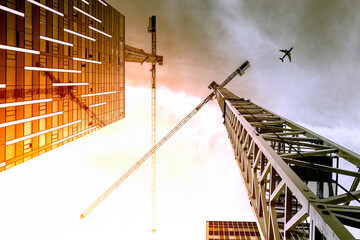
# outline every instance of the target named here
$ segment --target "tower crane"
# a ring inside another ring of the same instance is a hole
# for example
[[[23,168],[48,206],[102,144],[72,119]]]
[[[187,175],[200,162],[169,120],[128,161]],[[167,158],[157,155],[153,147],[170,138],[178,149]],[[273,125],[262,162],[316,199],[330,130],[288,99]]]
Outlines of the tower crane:
[[[152,74],[152,78],[151,105],[151,147],[152,149],[156,143],[156,62],[151,62],[152,66],[151,70]],[[151,171],[152,181],[152,185],[151,183],[152,189],[152,232],[155,233],[156,231],[156,151],[152,155]],[[148,32],[152,34],[152,55],[156,55],[156,16],[151,16],[149,20]]]
[[[156,150],[160,147],[188,121],[205,105],[214,98],[215,94],[212,92],[196,107],[187,115],[169,132],[158,142],[139,160],[124,174],[107,190],[92,204],[80,215],[81,220],[85,217],[113,191],[129,176],[149,158]],[[249,61],[246,61],[238,68],[227,78],[219,86],[225,86],[229,82],[237,75],[242,76],[246,69],[250,67]]]
[[[151,63],[152,67],[150,70],[152,74],[151,89],[151,147],[153,148],[156,143],[156,62],[163,66],[163,56],[156,55],[156,16],[151,16],[149,20],[148,32],[151,33],[151,42],[152,49],[151,54],[144,51],[128,45],[125,45],[125,62],[140,62],[142,65],[145,61]],[[156,233],[156,154],[155,151],[152,155],[151,172],[152,172],[151,176],[152,180],[151,179],[152,196],[151,200],[152,208],[152,232]]]

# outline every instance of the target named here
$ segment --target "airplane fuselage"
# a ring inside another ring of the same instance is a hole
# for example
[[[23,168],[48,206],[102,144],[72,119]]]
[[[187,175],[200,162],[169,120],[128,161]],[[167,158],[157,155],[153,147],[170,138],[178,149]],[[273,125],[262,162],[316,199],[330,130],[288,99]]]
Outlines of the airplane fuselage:
[[[293,48],[292,46],[285,54],[283,57],[284,58],[290,53]]]
[[[288,56],[290,63],[291,61],[291,53],[290,53],[293,48],[292,46],[289,50],[280,50],[280,51],[285,53],[283,57],[279,59],[283,62],[285,57]]]

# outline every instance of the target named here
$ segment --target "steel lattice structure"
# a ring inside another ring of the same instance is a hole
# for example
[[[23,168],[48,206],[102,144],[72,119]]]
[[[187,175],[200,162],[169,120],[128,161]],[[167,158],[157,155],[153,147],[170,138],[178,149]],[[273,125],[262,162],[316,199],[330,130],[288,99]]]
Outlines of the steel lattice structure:
[[[360,156],[353,152],[299,125],[249,101],[235,95],[226,89],[212,84],[213,88],[224,118],[224,122],[250,201],[254,213],[262,233],[266,239],[355,239],[345,226],[345,225],[360,229],[360,209],[359,204],[360,190],[357,190],[360,178],[359,168],[360,164]]]
[[[141,63],[141,64],[145,62],[152,63],[158,63],[161,65],[163,65],[163,56],[159,56],[155,54],[151,53],[146,53],[144,50],[140,49],[127,45],[125,45],[125,61],[128,62],[136,62]]]
[[[152,85],[151,104],[151,147],[153,148],[156,144],[156,61],[153,61],[151,70],[152,74],[152,80],[151,87]],[[151,181],[152,193],[152,232],[155,233],[156,231],[156,151],[152,155],[151,171],[151,175],[152,183]],[[151,16],[149,20],[148,32],[151,33],[152,44],[152,55],[157,57],[156,54],[156,16]],[[162,62],[162,57],[161,60]]]

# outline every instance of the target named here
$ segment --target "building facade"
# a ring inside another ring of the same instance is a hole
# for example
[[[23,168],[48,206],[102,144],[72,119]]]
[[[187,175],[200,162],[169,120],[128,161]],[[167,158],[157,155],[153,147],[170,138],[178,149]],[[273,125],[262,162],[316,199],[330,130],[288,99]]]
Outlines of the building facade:
[[[257,226],[256,222],[243,222],[223,221],[206,221],[206,240],[219,240],[223,239],[236,240],[261,240],[261,236]]]
[[[125,17],[105,2],[100,0],[0,0],[0,171],[3,171],[41,154],[124,118],[125,109],[124,104],[124,57]]]

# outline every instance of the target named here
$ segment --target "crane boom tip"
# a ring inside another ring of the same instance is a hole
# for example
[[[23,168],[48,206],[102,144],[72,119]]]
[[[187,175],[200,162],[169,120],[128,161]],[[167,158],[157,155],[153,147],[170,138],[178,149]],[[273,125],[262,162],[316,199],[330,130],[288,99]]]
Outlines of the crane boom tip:
[[[82,215],[80,215],[80,218],[83,219],[85,217],[82,213]]]
[[[249,60],[248,62],[247,60],[240,66],[239,70],[240,69],[241,72],[242,70],[242,75],[246,69],[247,70],[250,66]]]

